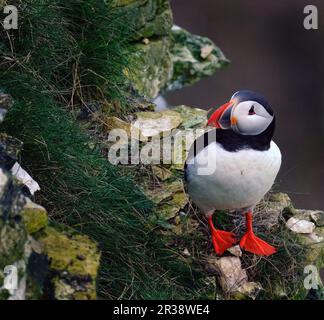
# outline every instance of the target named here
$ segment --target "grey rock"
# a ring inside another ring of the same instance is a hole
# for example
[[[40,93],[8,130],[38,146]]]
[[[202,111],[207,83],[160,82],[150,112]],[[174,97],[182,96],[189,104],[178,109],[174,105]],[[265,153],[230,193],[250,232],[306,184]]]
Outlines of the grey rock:
[[[180,27],[174,26],[172,29],[172,35],[173,45],[171,48],[171,54],[173,65],[173,74],[171,80],[169,81],[164,89],[168,91],[173,90],[180,89],[185,86],[191,85],[206,77],[213,75],[218,70],[227,65],[230,62],[225,57],[221,50],[208,38],[192,34]]]
[[[317,227],[323,227],[324,225],[324,212],[322,211],[312,211],[310,214],[311,219],[313,220]]]
[[[236,245],[232,247],[226,250],[231,253],[233,256],[240,257],[242,256],[242,251],[239,245]]]
[[[142,38],[148,38],[154,36],[165,36],[169,33],[173,24],[173,18],[169,0],[113,0],[113,5],[118,12],[118,14],[126,16],[129,23],[133,26],[134,32],[132,36],[135,41]]]
[[[219,282],[223,290],[227,294],[229,294],[237,291],[243,284],[247,282],[247,275],[246,270],[242,269],[241,262],[240,258],[236,257],[223,257],[219,258],[215,257],[208,257],[208,265],[210,270],[216,273],[218,277]]]
[[[305,234],[312,234],[315,228],[315,224],[312,222],[305,220],[299,219],[295,217],[291,217],[286,223],[286,226],[292,231],[296,233]]]

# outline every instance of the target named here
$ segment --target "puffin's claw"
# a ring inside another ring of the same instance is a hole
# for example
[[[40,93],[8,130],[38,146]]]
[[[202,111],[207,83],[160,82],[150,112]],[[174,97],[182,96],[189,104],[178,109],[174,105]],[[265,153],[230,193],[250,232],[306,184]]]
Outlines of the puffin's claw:
[[[247,231],[240,241],[240,247],[249,252],[259,255],[269,256],[277,252],[275,248],[256,236],[255,235],[252,231]]]

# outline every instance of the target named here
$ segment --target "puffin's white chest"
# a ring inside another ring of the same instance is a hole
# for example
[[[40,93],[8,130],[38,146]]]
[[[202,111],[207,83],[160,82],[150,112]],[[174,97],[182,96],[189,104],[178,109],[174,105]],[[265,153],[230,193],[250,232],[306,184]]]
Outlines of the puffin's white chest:
[[[192,164],[188,164],[187,169],[187,183],[189,195],[198,206],[202,210],[206,212],[215,209],[240,209],[250,207],[256,205],[270,189],[273,184],[281,164],[281,154],[277,145],[272,141],[269,149],[265,151],[259,151],[251,149],[245,149],[235,152],[226,151],[222,146],[215,142],[210,144],[203,150],[196,155],[196,161]],[[211,168],[211,174],[203,175],[199,173],[198,163],[207,163]]]

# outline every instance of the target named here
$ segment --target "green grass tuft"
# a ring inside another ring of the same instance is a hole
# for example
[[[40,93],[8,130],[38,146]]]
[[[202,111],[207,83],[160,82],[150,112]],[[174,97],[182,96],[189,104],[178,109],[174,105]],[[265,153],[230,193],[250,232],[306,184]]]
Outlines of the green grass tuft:
[[[48,91],[66,105],[73,107],[86,104],[93,100],[105,101],[124,100],[128,81],[123,71],[129,67],[129,55],[132,49],[129,41],[133,28],[121,14],[117,15],[111,7],[112,1],[96,0],[73,0],[69,1],[57,0],[20,0],[12,2],[18,7],[19,17],[19,30],[0,31],[1,44],[0,48],[3,59],[0,65],[5,68],[13,68],[36,79],[46,87]]]

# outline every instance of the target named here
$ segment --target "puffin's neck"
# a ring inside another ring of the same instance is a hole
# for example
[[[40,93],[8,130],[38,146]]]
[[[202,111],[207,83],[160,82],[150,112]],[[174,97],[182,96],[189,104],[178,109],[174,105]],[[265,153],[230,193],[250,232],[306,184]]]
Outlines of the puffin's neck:
[[[225,150],[230,151],[236,151],[242,149],[247,149],[245,148],[252,149],[262,151],[268,150],[270,148],[270,144],[274,133],[275,127],[275,117],[273,120],[265,131],[258,135],[241,135],[237,133],[232,130],[216,130],[216,141],[222,145]]]

